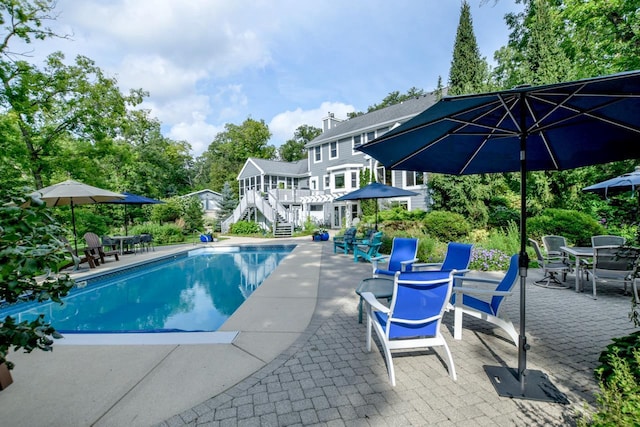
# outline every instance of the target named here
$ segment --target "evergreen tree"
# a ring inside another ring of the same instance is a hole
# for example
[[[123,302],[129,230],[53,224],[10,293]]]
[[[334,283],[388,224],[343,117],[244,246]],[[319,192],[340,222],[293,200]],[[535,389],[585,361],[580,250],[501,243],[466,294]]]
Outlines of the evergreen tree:
[[[486,62],[480,56],[479,50],[474,32],[469,5],[466,0],[462,2],[460,18],[454,46],[449,78],[449,84],[448,95],[456,95],[474,93],[481,91],[485,83],[487,67]]]
[[[429,180],[429,188],[433,209],[442,210],[461,213],[475,225],[482,227],[486,225],[489,217],[490,181],[484,176],[465,176],[457,177],[446,175],[432,174]],[[448,95],[456,95],[478,93],[489,89],[488,80],[488,66],[485,60],[481,57],[474,33],[469,4],[463,0],[454,48],[449,77]]]
[[[238,201],[233,190],[228,180],[224,182],[221,192],[222,199],[220,202],[220,208],[218,212],[217,219],[221,222],[227,219],[233,212],[238,204]]]

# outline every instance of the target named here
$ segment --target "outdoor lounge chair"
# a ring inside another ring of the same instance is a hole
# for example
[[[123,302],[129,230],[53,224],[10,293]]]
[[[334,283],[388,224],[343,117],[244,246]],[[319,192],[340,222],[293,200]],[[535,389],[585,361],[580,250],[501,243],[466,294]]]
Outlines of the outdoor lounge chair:
[[[457,270],[458,274],[467,272],[471,259],[473,246],[474,245],[454,242],[448,242],[447,251],[444,259],[442,263],[417,263],[413,265],[413,270],[435,270],[446,271]]]
[[[353,250],[353,246],[355,242],[357,229],[356,227],[350,227],[345,231],[344,235],[340,236],[334,236],[333,240],[334,246],[334,253],[338,253],[337,252],[338,247],[345,254],[347,254]]]
[[[73,270],[78,270],[80,265],[81,264],[87,262],[90,268],[94,268],[99,265],[99,257],[92,254],[90,250],[85,250],[84,256],[78,256],[75,252],[70,245],[69,241],[64,236],[59,239],[63,242],[66,249],[69,253],[71,257],[71,261],[68,263],[61,266],[60,269],[67,268],[71,266],[74,266]]]
[[[544,274],[543,278],[534,282],[536,285],[547,288],[556,289],[561,289],[569,287],[564,285],[558,280],[557,275],[562,273],[562,282],[566,281],[567,274],[571,269],[569,264],[567,258],[559,255],[549,256],[544,256],[537,241],[533,239],[529,238],[529,242],[534,249],[538,263]]]
[[[627,285],[631,283],[634,297],[638,294],[633,273],[634,268],[640,254],[640,249],[628,247],[611,245],[606,246],[594,246],[594,255],[590,270],[591,274],[593,298],[597,298],[596,287],[597,281],[606,282],[616,282],[624,284],[624,294],[628,295]]]
[[[84,237],[88,251],[94,255],[99,257],[101,263],[105,263],[105,257],[110,256],[114,256],[116,261],[119,261],[118,250],[104,250],[104,247],[100,239],[96,234],[91,232],[87,232],[83,237]]]
[[[389,308],[379,302],[373,294],[369,292],[362,293],[362,297],[367,304],[367,318],[366,347],[367,351],[371,350],[372,328],[376,332],[387,363],[388,374],[391,385],[396,386],[395,374],[391,350],[425,348],[443,346],[446,352],[445,360],[450,377],[455,381],[456,377],[455,367],[450,350],[440,330],[441,321],[446,306],[451,296],[454,272],[417,272],[397,273],[394,279],[394,290]]]
[[[409,238],[393,237],[392,247],[390,255],[382,255],[371,258],[373,273],[373,277],[383,276],[392,279],[396,272],[400,272],[411,271],[412,264],[417,261],[418,238]],[[386,269],[380,268],[379,263],[386,263]]]
[[[376,232],[368,243],[356,244],[353,246],[354,258],[354,262],[358,262],[361,257],[363,260],[371,262],[372,258],[379,256],[379,249],[382,243],[383,232]]]
[[[484,320],[501,328],[507,333],[516,346],[518,346],[518,334],[515,329],[513,323],[501,314],[500,309],[507,296],[512,295],[512,289],[518,278],[518,254],[511,256],[510,264],[505,276],[500,280],[476,277],[462,276],[456,276],[456,285],[453,289],[455,314],[454,329],[454,338],[458,340],[462,339],[463,313]],[[467,287],[464,283],[489,284],[489,288],[481,287]]]

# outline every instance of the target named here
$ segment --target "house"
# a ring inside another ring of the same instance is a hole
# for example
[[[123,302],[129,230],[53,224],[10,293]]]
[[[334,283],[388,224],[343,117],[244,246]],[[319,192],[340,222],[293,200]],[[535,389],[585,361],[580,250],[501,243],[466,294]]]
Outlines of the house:
[[[335,202],[337,197],[360,188],[360,173],[369,170],[373,179],[379,182],[417,192],[417,196],[399,198],[385,201],[400,203],[408,209],[426,209],[426,175],[422,172],[387,170],[375,160],[356,149],[360,145],[367,143],[405,122],[431,106],[438,100],[438,94],[434,92],[346,120],[337,119],[331,112],[323,120],[323,133],[305,145],[309,155],[306,160],[291,163],[251,158],[247,161],[238,176],[240,203],[233,215],[222,223],[223,233],[233,223],[241,219],[250,219],[259,223],[266,229],[286,223],[291,229],[302,226],[309,219],[317,224],[332,228],[341,228],[350,224],[353,219],[360,216],[359,204],[354,202]]]
[[[180,197],[184,198],[193,197],[193,196],[197,197],[201,200],[205,214],[205,217],[216,218],[218,212],[220,208],[220,203],[222,200],[222,196],[220,193],[207,189],[201,190],[180,196]]]

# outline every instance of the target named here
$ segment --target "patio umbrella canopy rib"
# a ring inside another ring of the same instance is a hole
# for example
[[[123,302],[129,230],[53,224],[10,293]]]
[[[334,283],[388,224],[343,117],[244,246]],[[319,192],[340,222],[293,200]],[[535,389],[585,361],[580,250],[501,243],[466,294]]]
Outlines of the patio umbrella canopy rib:
[[[562,170],[640,157],[640,71],[631,71],[612,75],[536,87],[528,86],[497,92],[444,98],[412,119],[382,136],[357,148],[392,169],[432,172],[458,175],[483,173],[520,172],[520,329],[518,351],[518,368],[514,375],[510,368],[484,367],[498,393],[504,396],[561,402],[567,401],[541,372],[526,370],[526,353],[529,348],[526,336],[526,281],[528,261],[526,250],[526,180],[528,171],[545,170]]]

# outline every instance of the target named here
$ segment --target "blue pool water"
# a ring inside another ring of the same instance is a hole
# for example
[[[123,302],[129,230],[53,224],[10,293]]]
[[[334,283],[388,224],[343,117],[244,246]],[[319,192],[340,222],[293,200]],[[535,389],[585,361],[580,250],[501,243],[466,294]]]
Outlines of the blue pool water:
[[[0,319],[10,314],[18,321],[34,319],[41,313],[60,332],[105,333],[195,331],[216,331],[235,311],[293,249],[293,245],[282,246],[222,247],[199,249],[109,275],[105,278],[97,278],[87,281],[86,286],[73,290],[64,300],[64,306],[55,303],[39,304],[19,304],[0,311]]]

